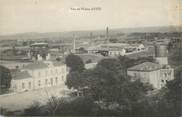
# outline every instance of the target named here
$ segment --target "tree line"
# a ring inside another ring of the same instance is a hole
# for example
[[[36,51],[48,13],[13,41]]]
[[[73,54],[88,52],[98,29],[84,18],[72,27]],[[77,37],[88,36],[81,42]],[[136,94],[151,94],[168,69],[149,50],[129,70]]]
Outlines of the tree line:
[[[84,63],[80,57],[73,54],[71,54],[66,57],[66,64],[69,68],[70,72],[67,76],[66,85],[70,88],[75,89],[83,94],[80,96],[72,97],[68,100],[62,98],[52,97],[48,101],[45,105],[41,105],[37,103],[26,109],[22,115],[45,115],[82,116],[111,116],[138,117],[176,117],[181,116],[181,104],[182,106],[181,97],[182,96],[181,89],[181,70],[176,74],[174,80],[168,82],[166,86],[160,90],[156,92],[150,84],[145,84],[139,81],[141,80],[131,81],[129,76],[127,76],[126,72],[128,67],[147,61],[155,61],[151,58],[130,59],[126,57],[121,56],[117,58],[112,58],[102,59],[94,68],[90,69],[85,69]],[[10,111],[9,114],[13,114]]]

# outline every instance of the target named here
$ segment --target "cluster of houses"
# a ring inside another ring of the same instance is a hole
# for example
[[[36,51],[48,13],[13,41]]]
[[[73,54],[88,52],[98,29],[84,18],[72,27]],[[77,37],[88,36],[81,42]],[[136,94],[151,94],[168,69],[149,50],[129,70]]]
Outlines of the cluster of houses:
[[[105,56],[117,56],[121,55],[122,56],[135,53],[140,52],[146,49],[143,44],[135,44],[119,43],[108,43],[104,44],[101,44],[96,46],[92,46],[88,48],[88,53],[95,54],[99,53]]]
[[[23,63],[19,62],[19,64],[16,64],[16,62],[9,65],[10,64],[6,64],[4,65],[10,69],[12,69],[12,74],[11,72],[12,77],[10,90],[14,92],[20,92],[33,90],[43,88],[55,86],[59,86],[62,88],[66,88],[65,82],[66,80],[66,76],[68,72],[68,70],[66,66],[63,62],[54,60],[51,60],[51,58],[50,54],[48,50],[48,44],[46,43],[34,43],[36,44],[32,44],[31,47],[30,51],[28,53],[28,57],[33,61]]]
[[[50,55],[47,50],[46,52],[48,53],[42,53],[39,49],[43,47],[42,51],[43,50],[48,46],[44,44],[34,44],[30,53],[29,51],[29,55],[33,60],[33,62],[27,63],[23,65],[17,70],[12,75],[11,87],[10,89],[15,92],[19,92],[33,90],[41,88],[56,86],[58,85],[64,88],[66,87],[65,83],[68,72],[67,68],[65,64],[61,62],[55,61],[50,60]],[[152,84],[155,89],[159,89],[163,87],[169,81],[173,79],[174,79],[174,69],[169,66],[171,65],[168,65],[167,54],[167,50],[165,45],[159,45],[155,47],[156,52],[156,56],[155,57],[156,61],[155,63],[149,62],[145,62],[141,64],[132,67],[127,69],[127,74],[132,77],[132,80],[140,79],[142,82]],[[89,53],[95,53],[99,51],[105,52],[107,50],[108,54],[111,56],[121,55],[125,55],[126,54],[128,50],[132,49],[134,51],[141,51],[145,49],[145,48],[142,44],[138,45],[118,44],[102,44],[95,48],[90,48]],[[92,63],[85,66],[88,69],[92,68],[96,66],[96,63]]]

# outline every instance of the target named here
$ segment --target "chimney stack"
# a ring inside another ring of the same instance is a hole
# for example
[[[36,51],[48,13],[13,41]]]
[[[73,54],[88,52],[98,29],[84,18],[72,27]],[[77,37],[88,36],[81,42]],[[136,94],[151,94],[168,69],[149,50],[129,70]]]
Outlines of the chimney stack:
[[[109,29],[110,28],[106,27],[106,43],[110,42],[109,41]]]
[[[168,54],[167,45],[162,44],[159,44],[155,45],[155,56],[156,62],[162,65],[167,65],[168,63],[168,56],[167,58]]]

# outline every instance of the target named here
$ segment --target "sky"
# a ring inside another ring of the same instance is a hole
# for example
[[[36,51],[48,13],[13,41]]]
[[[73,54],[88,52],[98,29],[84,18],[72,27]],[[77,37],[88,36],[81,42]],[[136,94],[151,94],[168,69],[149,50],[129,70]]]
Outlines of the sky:
[[[180,19],[182,19],[182,0],[0,0],[0,35],[29,32],[60,32],[67,31],[86,30],[90,30],[105,29],[107,26],[111,28],[120,28],[135,27],[158,26],[181,25],[182,23]],[[99,8],[95,10],[82,10],[84,9],[79,10],[79,8],[88,8],[86,9]]]

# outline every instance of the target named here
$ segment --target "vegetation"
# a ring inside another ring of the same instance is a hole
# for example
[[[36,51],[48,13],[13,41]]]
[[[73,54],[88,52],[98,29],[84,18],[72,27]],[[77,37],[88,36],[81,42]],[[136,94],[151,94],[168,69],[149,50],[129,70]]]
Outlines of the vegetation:
[[[169,58],[169,64],[176,66],[182,65],[182,48],[170,48],[169,51],[169,55],[168,60]]]
[[[153,91],[151,86],[148,84],[143,84],[138,80],[134,81],[130,81],[130,77],[125,74],[125,70],[132,65],[148,60],[150,58],[143,58],[132,60],[125,57],[120,57],[117,59],[110,58],[108,59],[104,59],[99,62],[95,68],[86,70],[83,66],[82,62],[76,66],[72,66],[68,61],[71,71],[68,76],[66,83],[69,88],[73,88],[83,93],[82,96],[72,98],[68,101],[63,99],[53,97],[49,99],[46,105],[41,106],[36,104],[32,106],[24,111],[24,115],[46,115],[80,116],[111,116],[138,117],[176,117],[181,116],[181,104],[182,106],[181,97],[182,97],[181,90],[182,82],[181,71],[175,74],[175,79],[167,83],[166,87],[158,91],[157,93]],[[78,59],[78,57],[74,55],[70,55],[75,59],[70,59],[73,60]],[[80,59],[77,61],[81,61]],[[150,59],[151,61],[154,59]]]
[[[119,59],[112,59],[114,58],[105,59],[101,60],[94,69],[85,70],[82,72],[71,72],[68,76],[67,81],[66,83],[69,88],[74,88],[78,90],[85,91],[81,89],[84,89],[86,86],[86,93],[83,92],[86,97],[88,97],[92,98],[94,102],[99,102],[97,106],[102,107],[97,114],[99,113],[104,116],[106,109],[111,115],[111,113],[115,115],[120,114],[118,113],[128,115],[134,111],[135,105],[140,105],[142,104],[144,99],[146,99],[147,92],[151,90],[151,86],[144,84],[139,81],[131,82],[129,77],[127,76],[123,70],[124,69],[126,69],[130,66],[126,66],[126,64],[132,61],[125,57],[119,57]],[[99,112],[102,110],[104,112]],[[133,63],[136,63],[137,59],[136,61]]]
[[[11,78],[10,70],[4,67],[5,66],[0,66],[0,94],[7,92],[10,87],[10,85],[12,77]]]
[[[78,71],[81,72],[84,70],[84,64],[82,60],[79,56],[72,54],[71,54],[67,56],[66,59],[66,65],[70,68],[70,72]]]

